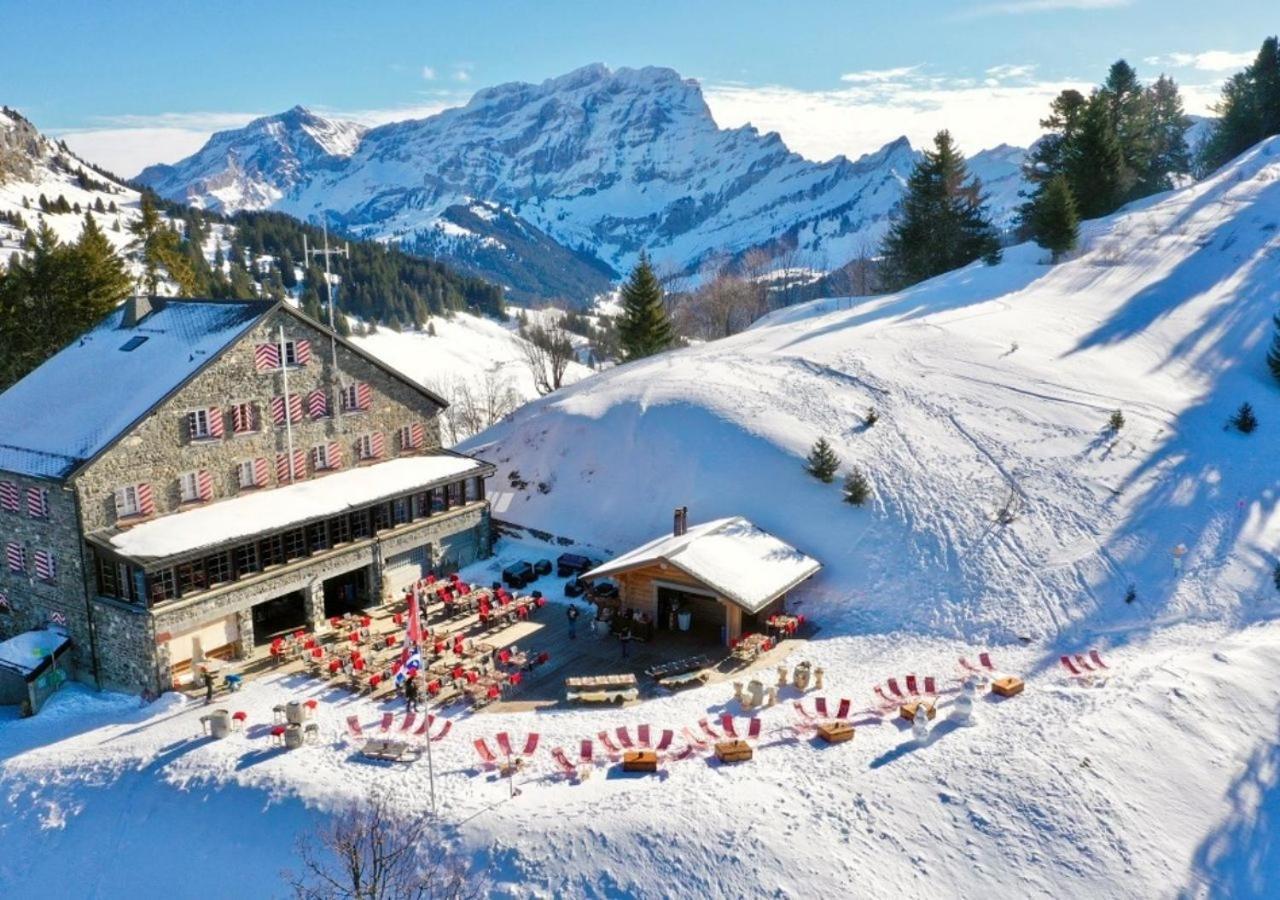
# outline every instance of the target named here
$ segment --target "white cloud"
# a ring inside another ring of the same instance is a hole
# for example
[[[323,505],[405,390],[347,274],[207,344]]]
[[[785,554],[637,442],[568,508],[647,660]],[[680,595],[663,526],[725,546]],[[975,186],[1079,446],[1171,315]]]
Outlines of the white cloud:
[[[471,77],[469,71],[463,68],[455,69],[454,76],[454,80],[460,82],[468,82]]]
[[[847,83],[881,83],[899,80],[913,73],[921,67],[919,65],[875,70],[864,70],[847,73],[840,76],[841,81]]]
[[[1096,10],[1129,6],[1134,0],[1006,0],[980,6],[965,13],[961,13],[961,17],[973,17],[990,15],[1009,14],[1015,15],[1064,10]]]
[[[1145,57],[1144,62],[1152,66],[1161,66],[1173,68],[1188,68],[1208,72],[1232,72],[1243,68],[1251,64],[1256,56],[1256,51],[1242,51],[1238,52],[1219,50],[1211,50],[1198,53],[1176,52],[1163,56]]]
[[[64,140],[74,153],[122,177],[133,177],[148,165],[161,162],[174,162],[194,153],[208,140],[211,132],[172,128],[135,127],[119,129],[98,129],[60,132],[55,136]]]
[[[434,67],[427,65],[423,65],[421,71],[421,75],[424,80],[431,81],[436,79],[437,75],[436,69]]]
[[[985,74],[989,76],[989,80],[1002,81],[1027,79],[1032,77],[1037,67],[1033,64],[1001,64],[986,69]]]

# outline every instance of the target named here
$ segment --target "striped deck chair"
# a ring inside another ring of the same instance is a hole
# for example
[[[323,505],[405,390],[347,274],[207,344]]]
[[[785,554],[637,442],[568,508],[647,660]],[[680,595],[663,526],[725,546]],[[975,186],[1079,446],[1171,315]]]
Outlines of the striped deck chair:
[[[1093,649],[1089,651],[1089,658],[1098,668],[1105,669],[1110,667],[1102,661],[1098,650]]]
[[[647,749],[651,748],[651,736],[649,724],[642,724],[637,727],[637,741],[640,747]]]
[[[525,744],[520,755],[523,757],[532,757],[536,751],[540,738],[540,734],[530,732],[527,737]]]
[[[700,750],[706,749],[707,744],[705,740],[697,735],[688,727],[683,727],[683,734],[688,743]]]
[[[604,747],[609,756],[616,757],[620,754],[621,750],[613,742],[607,731],[602,731],[598,733],[597,738]]]
[[[720,721],[721,727],[727,737],[734,739],[738,739],[738,735],[736,732],[732,715],[728,714],[722,714]]]
[[[918,680],[916,674],[910,674],[905,677],[906,690],[912,697],[920,695],[919,694]]]
[[[509,758],[514,755],[509,736],[506,732],[499,732],[494,736],[500,752],[505,756]]]
[[[567,778],[572,779],[578,777],[578,772],[576,767],[566,756],[563,748],[557,747],[550,752],[553,758],[557,764],[562,774]]]
[[[848,718],[851,710],[852,700],[848,698],[841,698],[835,718],[838,720],[844,720]]]
[[[621,726],[615,729],[615,733],[618,739],[620,746],[625,749],[633,749],[634,745],[626,726]]]
[[[667,750],[675,738],[673,729],[664,729],[657,744],[654,749],[659,752]]]
[[[497,763],[497,758],[483,738],[477,738],[473,743],[476,750],[480,758],[484,768],[493,768]]]
[[[699,720],[698,724],[703,733],[712,741],[719,741],[721,736],[710,726],[707,719],[705,718]]]

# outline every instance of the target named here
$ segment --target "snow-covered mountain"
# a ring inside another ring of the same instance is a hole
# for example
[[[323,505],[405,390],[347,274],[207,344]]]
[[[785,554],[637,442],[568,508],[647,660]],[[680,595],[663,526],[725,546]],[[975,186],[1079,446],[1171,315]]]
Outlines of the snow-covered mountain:
[[[352,155],[365,128],[353,122],[321,116],[301,106],[296,106],[281,114],[257,118],[238,130],[216,133],[199,152],[175,165],[155,165],[144,169],[137,179],[167,198],[220,212],[267,209],[277,202],[311,171]]]
[[[522,524],[622,550],[665,530],[674,506],[688,504],[697,521],[741,513],[822,560],[826,567],[815,589],[833,600],[824,614],[878,632],[905,629],[977,639],[1058,641],[1145,628],[1156,622],[1192,619],[1236,621],[1277,606],[1271,572],[1280,538],[1272,429],[1280,426],[1280,390],[1265,364],[1280,276],[1280,137],[1266,142],[1204,182],[1147,200],[1083,227],[1081,251],[1052,268],[1034,244],[1010,248],[996,267],[978,263],[890,296],[819,301],[774,312],[743,334],[616,368],[533,404],[466,446],[500,465],[495,484],[506,484],[508,470],[553,489],[494,499]],[[875,485],[875,502],[863,510],[843,504],[838,485],[823,485],[803,472],[803,458],[818,437],[828,438],[847,467],[858,465]],[[1263,427],[1248,437],[1223,425],[1245,400],[1253,405]],[[1127,422],[1117,434],[1107,430],[1108,417],[1119,408]],[[880,415],[873,427],[863,422],[871,407]]]
[[[139,179],[166,195],[234,209],[238,196],[258,204],[274,190],[283,192],[268,205],[309,219],[326,215],[355,234],[439,247],[436,237],[448,210],[484,199],[573,251],[589,253],[618,273],[627,270],[644,249],[669,273],[692,273],[708,261],[760,247],[795,251],[810,266],[832,269],[878,241],[918,154],[904,137],[854,161],[839,157],[819,164],[790,151],[776,133],[762,134],[751,126],[723,130],[716,124],[696,82],[665,68],[617,69],[594,64],[540,84],[512,83],[481,90],[465,105],[427,118],[389,124],[364,132],[355,151],[346,156],[321,155],[308,161],[287,153],[267,154],[256,126],[215,135],[199,154],[175,166],[147,170]],[[973,155],[974,172],[991,181],[993,212],[1001,220],[1015,204],[1021,150],[1002,147]],[[543,294],[566,294],[566,287],[549,276]],[[258,175],[246,181],[243,160],[253,157]],[[491,272],[481,260],[473,264],[483,275]],[[481,228],[477,238],[493,237]]]

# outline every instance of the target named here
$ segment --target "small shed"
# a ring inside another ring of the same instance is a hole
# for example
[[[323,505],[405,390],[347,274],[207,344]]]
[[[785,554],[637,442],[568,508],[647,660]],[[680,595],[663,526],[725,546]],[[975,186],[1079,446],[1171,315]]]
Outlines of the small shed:
[[[0,704],[25,705],[30,714],[36,713],[42,705],[69,677],[63,658],[71,648],[71,642],[66,632],[59,627],[52,626],[22,633],[0,643]]]
[[[767,617],[782,610],[788,593],[821,569],[821,563],[738,515],[688,527],[686,510],[677,510],[672,534],[651,541],[583,574],[585,580],[609,578],[618,582],[619,604],[651,618],[657,631],[673,630],[698,632],[728,644],[747,631],[760,631]]]

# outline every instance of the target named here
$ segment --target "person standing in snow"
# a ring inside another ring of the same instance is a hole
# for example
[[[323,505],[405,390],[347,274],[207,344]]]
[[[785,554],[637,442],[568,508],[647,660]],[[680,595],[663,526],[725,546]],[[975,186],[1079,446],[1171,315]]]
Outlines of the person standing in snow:
[[[407,679],[404,686],[404,694],[406,702],[406,713],[416,713],[419,706],[419,687],[418,687],[416,676]]]
[[[622,658],[627,658],[629,654],[629,645],[632,639],[632,633],[629,625],[624,625],[619,637],[620,637]]]
[[[571,604],[566,611],[566,615],[568,622],[568,634],[570,639],[576,639],[576,622],[580,614],[576,605]]]
[[[209,705],[213,701],[214,683],[213,675],[208,668],[203,668],[203,680],[206,688],[205,705]]]

